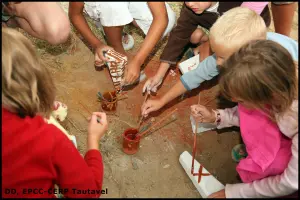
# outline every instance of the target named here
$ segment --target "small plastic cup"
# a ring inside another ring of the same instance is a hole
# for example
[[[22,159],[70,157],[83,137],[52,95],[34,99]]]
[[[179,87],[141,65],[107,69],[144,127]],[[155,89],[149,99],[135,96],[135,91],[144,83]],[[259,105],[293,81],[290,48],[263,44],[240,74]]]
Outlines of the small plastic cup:
[[[123,137],[123,149],[124,153],[131,155],[135,154],[138,151],[139,147],[140,140],[140,136],[136,135],[138,132],[138,130],[133,128],[128,128],[130,129],[126,129],[122,135]]]

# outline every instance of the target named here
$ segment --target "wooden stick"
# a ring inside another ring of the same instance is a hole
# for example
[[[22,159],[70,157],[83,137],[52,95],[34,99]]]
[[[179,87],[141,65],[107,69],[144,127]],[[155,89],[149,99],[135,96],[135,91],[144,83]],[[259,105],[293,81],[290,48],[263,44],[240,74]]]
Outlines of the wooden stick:
[[[151,130],[153,129],[153,127],[157,126],[158,125],[168,117],[178,110],[176,107],[174,110],[169,113],[153,125],[152,124],[152,128],[148,128],[149,129],[141,133],[138,134],[141,136],[147,133]]]
[[[199,92],[198,99],[198,106],[200,103],[200,93],[202,92]]]
[[[79,101],[79,102],[82,106],[88,113],[92,115],[92,112],[90,111],[89,110],[86,106]]]
[[[139,130],[143,119],[143,115],[142,115],[139,121],[137,130]],[[149,95],[148,91],[143,102],[143,104],[146,102]]]
[[[174,119],[170,119],[172,120],[168,121],[158,128],[153,130],[152,128],[153,132],[155,132],[159,130],[173,122],[177,120],[177,118]]]
[[[92,115],[93,115],[93,113],[87,109],[88,108],[84,106],[86,105],[82,104],[79,100],[79,102],[86,110],[86,111]],[[97,117],[97,122],[100,123],[100,121]]]
[[[73,123],[69,117],[66,117],[68,121],[72,124],[75,129],[82,133],[82,131]]]
[[[196,128],[195,126],[196,130],[194,134],[195,134],[194,137],[194,141],[192,155],[192,163],[191,170],[191,174],[194,174],[194,161],[196,153],[197,137],[198,122],[196,122]]]

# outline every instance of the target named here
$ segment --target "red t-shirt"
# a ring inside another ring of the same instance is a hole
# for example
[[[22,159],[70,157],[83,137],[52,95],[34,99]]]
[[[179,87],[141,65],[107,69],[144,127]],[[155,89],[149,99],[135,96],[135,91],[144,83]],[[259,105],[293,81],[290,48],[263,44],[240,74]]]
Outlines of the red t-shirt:
[[[103,166],[101,154],[98,150],[91,150],[87,152],[84,159],[82,157],[71,141],[57,128],[51,124],[47,124],[41,116],[21,118],[17,115],[2,108],[2,197],[25,197],[29,198],[46,197],[55,197],[54,192],[59,192],[54,190],[54,184],[57,184],[62,191],[65,197],[99,197],[101,193],[103,178]],[[5,194],[9,192],[10,190],[10,194]]]

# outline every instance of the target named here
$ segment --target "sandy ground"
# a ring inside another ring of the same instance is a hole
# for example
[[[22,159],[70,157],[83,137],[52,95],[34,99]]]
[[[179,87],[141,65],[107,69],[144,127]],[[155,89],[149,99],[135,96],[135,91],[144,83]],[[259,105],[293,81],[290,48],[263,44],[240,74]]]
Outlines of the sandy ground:
[[[197,94],[201,91],[201,103],[216,109],[218,87],[215,80],[208,83],[203,84],[202,87],[176,99],[159,112],[150,115],[157,120],[176,107],[180,110],[177,114],[178,120],[142,139],[138,153],[131,156],[122,153],[122,139],[121,135],[127,128],[137,126],[140,108],[144,98],[141,93],[144,82],[128,92],[129,98],[118,102],[117,112],[108,114],[109,124],[109,129],[106,135],[99,144],[101,149],[105,167],[103,187],[108,189],[108,194],[101,197],[180,197],[197,198],[201,197],[182,168],[178,160],[181,153],[186,150],[191,153],[193,141],[189,115],[189,106],[197,103]],[[57,99],[67,104],[69,108],[68,117],[63,123],[64,128],[77,137],[78,149],[83,155],[86,151],[87,123],[86,118],[90,115],[80,103],[84,104],[90,111],[101,111],[96,95],[98,91],[103,92],[114,89],[107,70],[95,71],[93,63],[94,57],[89,48],[73,33],[71,38],[66,44],[52,47],[42,41],[31,38],[37,47],[39,53],[51,72],[55,81],[57,89]],[[199,135],[197,139],[197,154],[196,159],[222,183],[238,183],[237,174],[235,170],[236,164],[231,158],[231,150],[233,146],[240,143],[239,131],[235,129],[229,129],[221,132],[211,131]],[[148,77],[153,75],[159,66],[158,58],[166,42],[164,40],[153,53],[152,60],[146,64],[145,72]],[[162,87],[159,91],[158,96],[169,90],[180,77],[179,71],[175,70],[177,74],[175,77],[167,76]],[[134,28],[128,28],[137,40],[136,47],[130,51],[133,55],[143,38]],[[298,41],[298,9],[297,9],[291,37]],[[175,2],[171,3],[171,7],[176,11],[178,17],[181,3]],[[63,2],[62,5],[67,12],[67,3]],[[146,119],[146,123],[150,120]]]

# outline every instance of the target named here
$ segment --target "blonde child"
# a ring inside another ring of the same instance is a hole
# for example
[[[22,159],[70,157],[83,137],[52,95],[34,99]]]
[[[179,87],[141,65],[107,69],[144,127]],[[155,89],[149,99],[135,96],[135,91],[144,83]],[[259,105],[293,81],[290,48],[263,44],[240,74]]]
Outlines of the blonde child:
[[[220,78],[219,83],[221,92],[227,99],[238,103],[238,106],[221,110],[209,110],[205,106],[197,105],[193,105],[191,109],[193,117],[200,122],[215,123],[218,129],[233,126],[239,126],[241,131],[241,135],[246,147],[248,156],[240,161],[236,168],[239,175],[244,183],[251,183],[256,180],[262,180],[262,182],[267,182],[264,178],[271,176],[281,175],[287,167],[291,157],[291,139],[296,140],[298,133],[298,86],[297,69],[291,56],[288,51],[278,44],[272,41],[261,40],[251,42],[232,55],[223,65],[220,71]],[[239,187],[234,185],[226,185],[225,191],[226,197],[236,197],[235,194],[239,193]],[[298,187],[298,176],[289,176],[282,174],[286,179],[288,178],[291,184]],[[292,162],[289,169],[298,173],[298,165]],[[287,195],[292,190],[286,190],[279,194],[274,193],[265,196]],[[294,161],[298,156],[298,152],[293,152]],[[285,183],[284,178],[279,178],[278,181]],[[247,194],[247,197],[255,197],[255,194]],[[261,191],[266,192],[265,187],[260,187]],[[271,188],[276,187],[276,183],[272,183]],[[296,190],[299,188],[291,188]]]
[[[75,147],[65,134],[52,124],[48,124],[44,119],[49,117],[52,111],[55,97],[55,91],[53,81],[49,72],[42,64],[35,51],[34,47],[27,38],[17,31],[9,28],[3,28],[2,31],[2,180],[2,197],[9,197],[13,198],[22,197],[32,198],[51,197],[55,197],[54,186],[56,183],[63,192],[64,197],[99,197],[101,193],[96,193],[86,192],[78,194],[77,190],[101,190],[103,178],[103,166],[101,154],[99,151],[99,141],[103,136],[107,128],[106,114],[102,113],[93,113],[88,127],[87,148],[87,152],[83,158]],[[39,191],[32,193],[24,192],[25,188],[34,189],[39,189]],[[15,189],[16,193],[7,194],[5,189]],[[97,123],[97,117],[101,118],[99,123]],[[72,189],[76,189],[75,193]]]
[[[196,27],[200,26],[208,30],[211,28],[218,18],[218,17],[223,15],[227,11],[233,8],[241,6],[250,8],[262,16],[267,26],[269,26],[270,22],[270,15],[269,11],[268,6],[266,6],[268,2],[185,2],[183,6],[179,17],[177,21],[177,25],[171,33],[166,46],[160,58],[161,62],[159,68],[154,76],[148,79],[144,85],[143,92],[148,91],[156,92],[158,88],[161,84],[164,77],[171,65],[175,65],[179,61],[182,54],[186,46],[190,43],[195,45],[202,44],[197,48],[200,52],[200,61],[204,60],[207,56],[211,55],[209,44],[207,36],[201,29]]]
[[[213,55],[208,57],[198,65],[196,69],[188,72],[181,76],[180,80],[166,93],[161,98],[147,101],[142,106],[142,114],[145,116],[154,111],[158,110],[172,100],[184,93],[200,86],[200,84],[206,80],[210,80],[219,74],[218,66],[220,66],[228,57],[245,44],[253,40],[262,39],[275,41],[287,49],[295,61],[298,61],[298,43],[290,38],[276,33],[268,32],[265,23],[261,17],[253,11],[247,8],[237,7],[224,13],[214,24],[210,30],[209,40],[211,48],[214,53]]]

